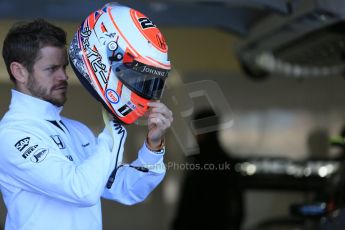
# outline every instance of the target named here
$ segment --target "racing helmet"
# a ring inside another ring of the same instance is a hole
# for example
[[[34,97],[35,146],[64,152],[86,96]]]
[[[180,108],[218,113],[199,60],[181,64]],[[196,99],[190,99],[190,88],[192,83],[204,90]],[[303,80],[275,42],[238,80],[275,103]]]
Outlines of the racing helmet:
[[[69,59],[73,70],[82,84],[89,92],[92,96],[102,103],[105,108],[115,117],[126,124],[130,124],[136,121],[139,117],[143,116],[148,109],[148,101],[157,100],[161,98],[166,79],[171,68],[170,62],[168,58],[168,47],[165,38],[155,24],[147,17],[142,13],[129,7],[115,3],[108,3],[98,10],[91,13],[82,23],[72,39],[69,50]]]

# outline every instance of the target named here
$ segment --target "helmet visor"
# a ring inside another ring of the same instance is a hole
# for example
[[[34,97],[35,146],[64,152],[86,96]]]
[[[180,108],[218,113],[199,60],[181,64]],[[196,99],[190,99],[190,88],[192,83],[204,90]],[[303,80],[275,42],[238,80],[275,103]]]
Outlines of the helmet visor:
[[[155,99],[157,100],[161,98],[166,78],[167,78],[169,70],[152,67],[136,61],[128,63],[124,63],[119,66],[116,66],[113,70],[122,83],[125,85],[131,90],[136,93],[140,96],[147,99]]]

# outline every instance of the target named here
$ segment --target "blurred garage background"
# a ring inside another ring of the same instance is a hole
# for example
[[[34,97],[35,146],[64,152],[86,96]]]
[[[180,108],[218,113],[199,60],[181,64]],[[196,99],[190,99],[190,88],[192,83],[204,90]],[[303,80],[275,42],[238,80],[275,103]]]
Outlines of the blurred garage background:
[[[344,139],[334,139],[345,126],[344,60],[345,56],[345,0],[228,0],[210,1],[188,0],[169,0],[163,1],[145,0],[139,1],[117,1],[145,13],[161,30],[169,44],[169,53],[173,68],[169,77],[163,100],[173,110],[175,121],[167,136],[166,177],[162,183],[145,202],[131,207],[103,200],[104,229],[137,229],[166,230],[171,229],[181,194],[182,184],[187,171],[194,170],[185,166],[186,158],[200,153],[194,136],[195,132],[214,132],[214,125],[205,122],[200,129],[193,117],[200,108],[210,107],[221,120],[221,124],[218,128],[220,144],[231,157],[239,159],[232,169],[240,178],[244,199],[243,229],[293,229],[315,229],[315,222],[324,221],[324,217],[341,204],[331,204],[329,200],[317,200],[318,192],[340,181],[339,177],[342,167],[343,156],[339,147]],[[78,26],[89,13],[102,7],[108,1],[54,0],[0,0],[0,42],[14,22],[36,18],[44,18],[64,28],[70,40]],[[88,94],[68,66],[70,85],[67,102],[63,114],[85,123],[97,133],[103,128],[99,104]],[[132,160],[146,135],[146,127],[143,122],[129,127],[126,160]],[[0,60],[0,115],[7,110],[11,86],[3,60]],[[2,203],[0,209],[0,224],[5,222],[6,209]],[[306,204],[296,208],[295,204]],[[222,210],[212,210],[216,213]]]

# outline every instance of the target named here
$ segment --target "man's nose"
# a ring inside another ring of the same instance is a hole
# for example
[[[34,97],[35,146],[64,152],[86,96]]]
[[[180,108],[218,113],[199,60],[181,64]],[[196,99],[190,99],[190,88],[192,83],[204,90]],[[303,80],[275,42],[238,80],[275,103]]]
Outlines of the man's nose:
[[[60,69],[58,73],[59,80],[68,80],[68,78],[69,78],[65,69]]]

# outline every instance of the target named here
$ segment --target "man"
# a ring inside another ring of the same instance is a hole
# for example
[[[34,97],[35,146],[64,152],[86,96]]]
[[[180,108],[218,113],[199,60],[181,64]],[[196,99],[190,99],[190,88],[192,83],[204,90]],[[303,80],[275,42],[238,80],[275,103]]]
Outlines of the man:
[[[147,139],[138,153],[138,158],[129,165],[118,165],[114,171],[114,167],[122,153],[127,133],[124,126],[115,121],[106,121],[111,128],[111,133],[106,129],[96,137],[84,124],[59,115],[66,100],[68,76],[65,74],[68,63],[66,48],[66,35],[63,30],[43,20],[36,20],[29,23],[15,26],[8,33],[3,44],[3,57],[10,77],[14,84],[10,106],[0,123],[0,187],[7,210],[5,230],[32,229],[37,230],[44,229],[75,230],[102,229],[101,205],[100,197],[114,200],[129,205],[143,201],[164,177],[165,169],[163,161],[164,147],[164,134],[172,122],[172,112],[163,104],[155,101],[149,102],[148,129]],[[106,187],[110,174],[116,170],[116,178],[113,184]]]
[[[209,120],[208,125],[216,127],[217,129],[195,135],[199,148],[199,153],[186,158],[187,164],[194,164],[199,170],[188,170],[182,184],[180,197],[171,229],[176,230],[203,229],[201,228],[221,230],[240,230],[243,222],[244,212],[244,207],[243,190],[241,187],[239,175],[234,171],[234,166],[238,160],[223,148],[218,138],[218,129],[220,124],[220,120],[213,108],[205,108],[196,111],[192,119],[196,121],[208,118]]]

